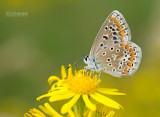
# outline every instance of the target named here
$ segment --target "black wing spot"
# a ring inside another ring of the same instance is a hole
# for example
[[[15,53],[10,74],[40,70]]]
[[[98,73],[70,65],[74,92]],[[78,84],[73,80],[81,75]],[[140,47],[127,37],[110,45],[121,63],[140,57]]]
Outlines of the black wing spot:
[[[120,52],[120,49],[117,49],[116,51],[117,53]]]
[[[121,70],[122,68],[122,66],[118,66],[120,67],[117,69]]]
[[[114,68],[111,70],[114,72],[117,70]]]
[[[113,35],[116,35],[118,33],[114,32],[113,31]]]
[[[124,55],[125,54],[128,52],[124,51]]]
[[[113,51],[114,49],[114,47],[111,47],[110,50]]]
[[[108,36],[106,35],[102,37],[106,40],[108,39]]]
[[[112,26],[108,27],[111,29],[112,29]]]
[[[114,27],[112,30],[113,31],[115,31]]]
[[[112,60],[109,58],[106,60],[109,62]]]
[[[119,43],[118,41],[114,41],[114,44]]]
[[[103,56],[106,55],[106,52],[103,52],[102,54]]]
[[[117,37],[115,36],[114,35],[113,40],[117,40]]]
[[[105,44],[101,43],[100,46],[101,47]]]
[[[105,28],[107,31],[108,27],[108,26],[106,26]]]
[[[108,48],[106,47],[105,45],[104,49]]]
[[[112,63],[109,63],[108,66],[112,66]]]

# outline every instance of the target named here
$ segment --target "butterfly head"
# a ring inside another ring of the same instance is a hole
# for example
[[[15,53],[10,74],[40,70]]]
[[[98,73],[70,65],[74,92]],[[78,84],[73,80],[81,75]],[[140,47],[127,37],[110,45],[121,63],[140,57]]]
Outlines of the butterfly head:
[[[89,56],[83,56],[83,60],[85,64],[88,64],[89,62]]]

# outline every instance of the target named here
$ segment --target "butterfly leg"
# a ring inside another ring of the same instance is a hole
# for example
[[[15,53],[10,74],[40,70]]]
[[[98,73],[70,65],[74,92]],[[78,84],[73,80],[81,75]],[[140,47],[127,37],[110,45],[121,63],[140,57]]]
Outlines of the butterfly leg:
[[[91,70],[92,76],[94,80],[94,70]]]
[[[101,70],[98,76],[98,77],[100,81],[100,76],[102,72]]]
[[[89,68],[90,67],[86,66],[84,68],[84,75],[87,75],[87,71]]]

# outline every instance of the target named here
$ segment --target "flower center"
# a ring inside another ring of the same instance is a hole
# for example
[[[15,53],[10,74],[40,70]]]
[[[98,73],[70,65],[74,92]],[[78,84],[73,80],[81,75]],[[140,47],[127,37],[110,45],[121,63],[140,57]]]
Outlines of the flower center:
[[[76,73],[75,73],[74,77],[73,75],[68,77],[66,80],[67,86],[68,84],[68,89],[75,93],[80,94],[90,94],[92,93],[98,88],[99,84],[99,80],[96,74],[94,77],[94,80],[91,76],[91,72],[88,76],[88,74],[86,75],[84,75],[84,70],[82,70],[80,71]]]

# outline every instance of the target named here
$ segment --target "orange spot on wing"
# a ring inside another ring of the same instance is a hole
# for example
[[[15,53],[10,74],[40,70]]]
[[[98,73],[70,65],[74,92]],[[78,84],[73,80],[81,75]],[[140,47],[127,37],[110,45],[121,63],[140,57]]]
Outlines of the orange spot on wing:
[[[127,65],[131,68],[132,67],[132,63],[127,63]]]
[[[113,21],[115,19],[112,17],[110,17],[110,20]]]
[[[131,57],[128,59],[132,62],[134,62],[133,59],[133,57]]]
[[[121,34],[119,35],[124,36],[125,34],[125,32],[123,31],[119,33]]]
[[[124,38],[122,36],[121,41],[124,42],[125,42]]]
[[[127,66],[122,74],[127,74],[128,73],[128,69]]]
[[[114,22],[118,22],[118,20],[116,19],[114,19]]]
[[[120,23],[118,21],[117,24],[118,28],[120,25]]]
[[[118,30],[121,31],[124,29],[122,27],[118,27]]]
[[[125,46],[125,43],[121,43],[121,46]]]
[[[131,47],[130,52],[134,52],[132,48]]]
[[[129,49],[129,44],[128,44],[124,47],[127,49]]]
[[[134,54],[133,52],[130,54],[133,58],[134,56]]]

